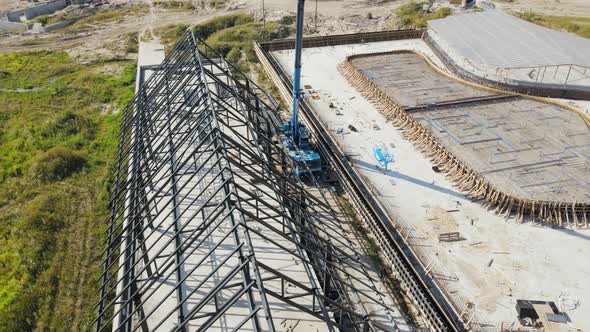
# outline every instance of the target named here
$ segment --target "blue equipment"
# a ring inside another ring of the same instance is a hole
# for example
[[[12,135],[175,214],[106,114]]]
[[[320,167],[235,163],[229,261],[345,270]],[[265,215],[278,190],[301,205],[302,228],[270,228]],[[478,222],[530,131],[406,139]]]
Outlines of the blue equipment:
[[[322,171],[322,164],[320,155],[313,149],[309,141],[309,130],[304,123],[298,121],[299,104],[301,97],[300,81],[301,79],[301,60],[303,32],[304,6],[305,0],[298,0],[296,28],[295,67],[294,68],[293,91],[292,120],[284,124],[283,133],[284,134],[283,141],[288,148],[290,157],[296,161],[296,175],[300,176],[310,172],[313,173],[318,173]]]
[[[386,171],[388,170],[388,164],[392,163],[394,160],[393,155],[382,145],[380,146],[374,146],[373,149],[373,156],[377,163]]]

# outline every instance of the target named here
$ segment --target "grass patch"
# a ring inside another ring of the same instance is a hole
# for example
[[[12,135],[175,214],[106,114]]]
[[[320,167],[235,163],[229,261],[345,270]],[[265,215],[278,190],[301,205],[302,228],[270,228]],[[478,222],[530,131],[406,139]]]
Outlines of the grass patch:
[[[31,21],[35,23],[40,23],[45,26],[68,20],[80,18],[80,12],[62,11],[58,11],[57,13],[49,15],[43,15],[36,17]],[[85,17],[91,14],[82,14],[82,17]]]
[[[452,14],[451,8],[445,7],[440,8],[433,12],[424,12],[423,7],[423,3],[410,2],[412,3],[401,6],[395,11],[398,21],[399,27],[407,29],[414,28],[425,28],[427,25],[427,21],[434,19],[438,19],[446,17]]]
[[[26,39],[20,42],[14,44],[17,46],[28,46],[43,45],[53,43],[57,40],[56,39],[52,37],[47,37],[43,38],[36,38]]]
[[[205,40],[212,34],[219,31],[229,28],[254,22],[255,20],[254,15],[244,14],[230,14],[232,15],[219,16],[208,20],[195,26],[193,29],[196,37],[200,39]]]
[[[138,53],[139,49],[139,34],[137,33],[131,33],[127,35],[125,42],[126,47],[125,49],[126,53]]]
[[[128,16],[140,16],[148,13],[148,6],[136,4],[136,5],[129,4],[124,6],[116,6],[105,9],[96,9],[88,11],[81,15],[77,16],[78,20],[73,24],[59,30],[61,32],[77,33],[85,31],[90,31],[95,30],[97,25],[104,26],[112,23],[121,21],[124,18]]]
[[[294,32],[294,28],[291,24],[291,20],[287,20],[288,25],[280,22],[270,22],[263,26],[263,24],[255,20],[254,15],[244,14],[232,14],[223,16],[216,17],[197,25],[192,28],[196,38],[203,40],[209,45],[224,56],[231,63],[245,73],[250,72],[250,65],[258,62],[257,58],[253,50],[253,43],[256,41],[267,41],[280,38],[285,38]],[[177,24],[163,27],[157,32],[163,44],[170,48],[189,27],[183,24]]]
[[[42,182],[49,182],[60,181],[81,170],[86,162],[85,157],[81,154],[68,148],[61,147],[57,146],[52,148],[48,151],[37,156],[32,164],[31,171],[33,179]]]
[[[153,4],[154,5],[158,7],[173,10],[195,10],[196,8],[191,1],[180,1],[172,0],[170,1],[154,1]]]
[[[590,38],[590,17],[564,16],[552,16],[542,15],[531,11],[527,11],[522,13],[516,13],[516,16],[527,21],[553,29],[574,33],[581,37]]]
[[[8,89],[23,88],[31,88],[45,85],[49,83],[52,78],[56,78],[66,74],[72,72],[72,67],[68,55],[64,52],[57,52],[43,51],[41,52],[14,53],[0,54],[0,63],[2,63],[2,71],[5,75],[0,75],[0,88]]]
[[[11,88],[44,86],[40,89],[28,92],[0,92],[0,166],[0,331],[87,331],[94,316],[93,306],[97,299],[95,293],[100,264],[108,197],[106,190],[110,164],[115,156],[121,114],[102,114],[103,105],[113,105],[119,109],[132,97],[135,66],[128,62],[124,63],[126,69],[116,76],[94,72],[93,65],[81,66],[63,52],[31,52],[0,55],[3,73],[0,77],[0,87]]]
[[[223,0],[209,0],[208,4],[210,8],[215,9],[223,9],[225,6],[225,1]]]

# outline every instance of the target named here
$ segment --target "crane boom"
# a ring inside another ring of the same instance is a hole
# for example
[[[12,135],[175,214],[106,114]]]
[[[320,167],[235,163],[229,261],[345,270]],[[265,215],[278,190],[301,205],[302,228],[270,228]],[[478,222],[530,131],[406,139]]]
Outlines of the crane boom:
[[[307,175],[321,174],[324,168],[322,164],[321,156],[314,149],[310,141],[310,134],[309,130],[304,123],[299,121],[298,115],[301,98],[301,89],[300,85],[301,77],[301,63],[303,36],[304,4],[306,0],[298,0],[297,12],[296,29],[295,62],[293,80],[293,94],[292,117],[290,121],[284,123],[283,130],[283,140],[284,144],[289,150],[289,155],[295,162],[295,172],[296,176]]]
[[[293,138],[295,142],[299,142],[299,129],[300,125],[298,119],[299,105],[301,94],[300,82],[301,78],[301,59],[302,47],[303,31],[304,9],[305,0],[298,0],[296,24],[296,35],[295,56],[295,60],[293,80],[293,97],[292,114],[291,125]]]

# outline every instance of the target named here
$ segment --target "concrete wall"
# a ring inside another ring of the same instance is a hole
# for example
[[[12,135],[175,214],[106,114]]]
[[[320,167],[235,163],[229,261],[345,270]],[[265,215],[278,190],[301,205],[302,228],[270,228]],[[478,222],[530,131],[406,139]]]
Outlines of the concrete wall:
[[[47,26],[42,29],[46,32],[50,32],[56,30],[61,29],[74,23],[78,20],[76,19],[71,19],[69,20],[68,20],[60,22],[50,25]]]
[[[32,19],[38,16],[52,14],[57,11],[63,9],[68,6],[67,0],[58,0],[48,3],[37,6],[32,7],[25,9],[25,15],[28,20]]]
[[[6,15],[9,21],[12,22],[20,22],[20,17],[24,15],[25,13],[25,9],[19,9],[21,10],[16,10],[8,12]]]
[[[0,31],[26,31],[27,29],[27,25],[25,24],[12,22],[6,21],[0,21]]]

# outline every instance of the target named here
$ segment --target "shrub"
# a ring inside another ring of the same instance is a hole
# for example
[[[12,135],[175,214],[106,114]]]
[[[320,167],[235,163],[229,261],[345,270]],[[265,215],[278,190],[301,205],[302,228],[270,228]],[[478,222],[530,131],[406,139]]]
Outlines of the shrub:
[[[168,9],[173,9],[190,10],[194,10],[195,6],[189,1],[177,1],[173,0],[171,1],[155,1],[153,4],[156,6]]]
[[[71,175],[81,170],[86,162],[86,160],[84,156],[77,152],[63,147],[54,147],[36,158],[33,163],[32,170],[32,175],[34,179],[44,182],[50,182],[62,180]]]
[[[400,23],[401,27],[406,28],[421,28],[426,27],[428,20],[444,18],[452,14],[451,8],[445,7],[440,8],[432,13],[428,13],[424,12],[422,3],[411,2],[411,3],[401,6],[396,10],[396,13]]]
[[[41,23],[42,25],[46,25],[48,23],[49,19],[49,15],[42,15],[37,17],[32,21],[36,23]]]
[[[207,39],[210,35],[217,31],[243,24],[250,23],[255,21],[254,15],[242,14],[232,14],[230,15],[221,16],[213,18],[195,26],[193,29],[196,37],[203,40]]]
[[[280,23],[284,25],[291,25],[295,24],[296,20],[296,16],[292,15],[286,15],[288,16],[283,16],[279,22]]]
[[[59,230],[64,222],[59,217],[60,210],[59,205],[61,199],[58,195],[54,195],[50,193],[43,193],[33,198],[23,211],[23,217],[26,222],[26,225],[38,230],[49,231],[53,232]]]
[[[138,34],[136,33],[131,33],[127,35],[126,42],[126,53],[138,53],[139,47]]]
[[[210,8],[216,9],[220,9],[224,7],[225,5],[224,1],[222,0],[210,0],[209,3]]]
[[[233,47],[228,53],[226,57],[226,58],[230,63],[234,64],[238,64],[242,57],[242,52],[240,48],[241,47]]]
[[[68,111],[56,119],[50,122],[42,129],[41,134],[43,138],[54,137],[66,137],[75,135],[82,132],[87,139],[92,138],[96,130],[94,123],[84,116],[76,114],[70,111]]]

